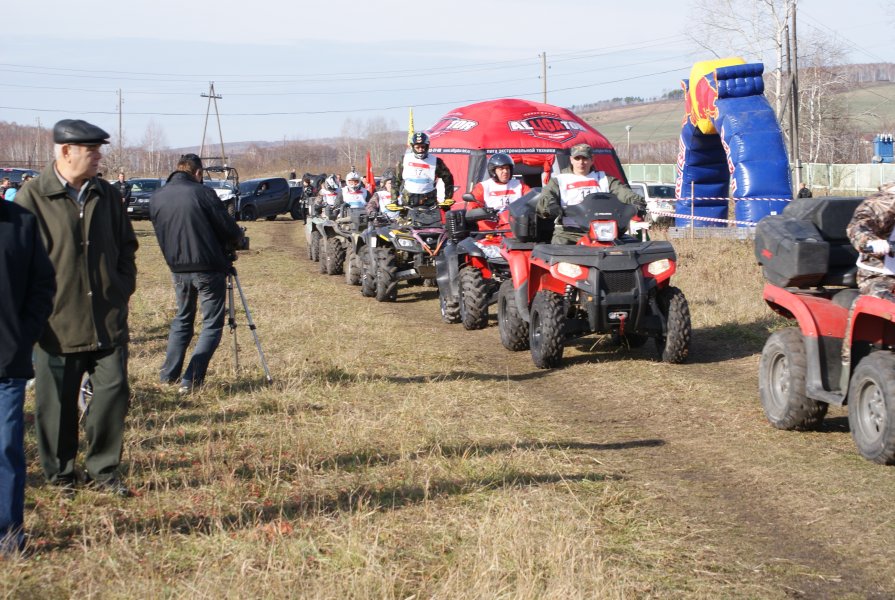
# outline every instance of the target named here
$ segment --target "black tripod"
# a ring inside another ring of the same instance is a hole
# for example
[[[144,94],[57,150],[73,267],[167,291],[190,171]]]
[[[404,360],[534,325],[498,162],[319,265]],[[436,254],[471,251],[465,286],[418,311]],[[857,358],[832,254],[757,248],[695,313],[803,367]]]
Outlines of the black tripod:
[[[273,382],[257,332],[252,316],[235,267],[231,265],[227,275],[227,285],[228,323],[230,331],[233,336],[233,346],[234,366],[237,373],[239,369],[239,358],[236,331],[237,324],[235,316],[234,293],[234,283],[238,291],[248,324],[249,329],[252,333],[262,367],[265,374],[266,382],[271,385]]]

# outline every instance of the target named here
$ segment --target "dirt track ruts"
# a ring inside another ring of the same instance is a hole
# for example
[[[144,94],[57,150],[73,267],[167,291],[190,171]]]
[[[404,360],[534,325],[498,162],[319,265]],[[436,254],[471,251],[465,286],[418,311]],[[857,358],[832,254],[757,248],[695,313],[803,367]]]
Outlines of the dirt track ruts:
[[[511,353],[501,347],[492,306],[489,327],[480,331],[465,331],[462,326],[440,323],[435,290],[401,287],[398,304],[379,304],[383,312],[399,312],[408,330],[431,331],[434,325],[445,346],[458,349],[454,368],[483,371],[483,364],[512,381],[524,381],[529,395],[541,398],[560,426],[577,439],[625,445],[622,474],[649,495],[667,517],[686,524],[691,532],[680,551],[700,553],[708,565],[738,564],[737,578],[752,572],[756,582],[767,582],[768,595],[819,598],[887,598],[895,595],[895,469],[870,464],[858,455],[850,437],[844,409],[832,408],[821,431],[810,433],[780,432],[768,426],[758,402],[757,373],[760,344],[727,339],[719,332],[699,328],[695,313],[692,353],[687,365],[665,365],[652,360],[649,347],[620,354],[600,346],[589,352],[593,337],[567,348],[564,367],[545,373],[534,368],[528,352]],[[294,248],[297,267],[318,278],[317,265],[306,261],[301,225],[272,231],[273,244],[286,251]],[[358,303],[372,302],[344,283],[344,277],[330,277],[334,293],[354,294]],[[728,576],[720,566],[717,577]],[[661,443],[635,443],[658,439]]]

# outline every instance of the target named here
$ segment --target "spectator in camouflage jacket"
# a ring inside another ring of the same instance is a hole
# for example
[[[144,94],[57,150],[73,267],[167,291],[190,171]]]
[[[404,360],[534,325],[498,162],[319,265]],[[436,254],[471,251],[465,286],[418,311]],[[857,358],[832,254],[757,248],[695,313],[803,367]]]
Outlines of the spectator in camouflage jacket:
[[[893,293],[895,286],[895,272],[892,268],[895,261],[885,259],[890,250],[895,248],[895,181],[880,186],[879,192],[869,197],[858,206],[847,228],[847,233],[850,241],[859,252],[857,283],[861,293],[891,300],[895,300]],[[871,247],[873,252],[864,252]]]
[[[869,197],[858,206],[846,230],[851,243],[859,252],[857,282],[861,294],[894,301],[893,288],[895,288],[895,259],[886,260],[890,249],[895,249],[895,182],[880,185],[879,192]],[[851,349],[846,340],[842,347],[842,365],[851,365]],[[846,331],[850,330],[854,311],[854,303],[849,311]],[[863,251],[872,248],[872,253]]]

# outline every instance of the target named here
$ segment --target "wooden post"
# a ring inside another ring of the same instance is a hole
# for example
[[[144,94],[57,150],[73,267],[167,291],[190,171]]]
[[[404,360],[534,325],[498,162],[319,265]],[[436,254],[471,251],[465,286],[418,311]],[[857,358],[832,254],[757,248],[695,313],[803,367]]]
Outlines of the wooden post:
[[[695,237],[695,186],[695,182],[691,182],[691,210],[690,233],[690,238],[692,241]]]

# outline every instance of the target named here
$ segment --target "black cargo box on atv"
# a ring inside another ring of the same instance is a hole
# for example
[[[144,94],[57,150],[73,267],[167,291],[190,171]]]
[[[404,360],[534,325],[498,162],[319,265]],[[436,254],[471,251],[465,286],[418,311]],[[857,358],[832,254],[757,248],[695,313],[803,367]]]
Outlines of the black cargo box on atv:
[[[369,218],[365,208],[355,207],[350,207],[348,211],[350,222],[354,231],[359,231],[364,229],[367,227],[368,219]]]
[[[552,220],[538,218],[536,211],[537,202],[541,192],[542,188],[533,188],[528,193],[508,205],[510,227],[515,239],[521,242],[549,242],[552,236],[554,225]]]
[[[769,283],[782,287],[808,288],[822,286],[834,286],[855,287],[857,251],[851,246],[846,234],[846,228],[855,210],[864,198],[844,197],[799,198],[792,201],[780,215],[771,215],[761,220],[756,227],[754,252],[765,278]]]

